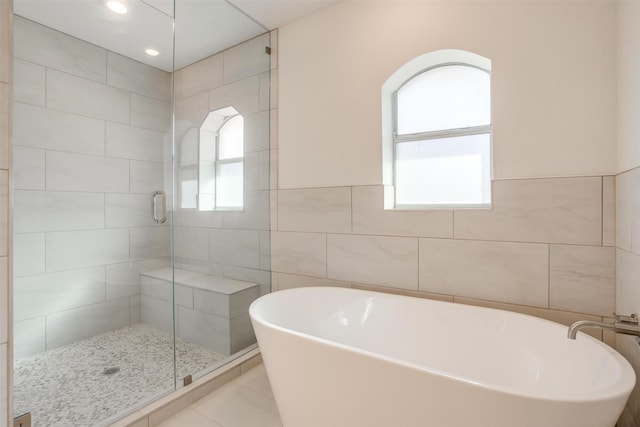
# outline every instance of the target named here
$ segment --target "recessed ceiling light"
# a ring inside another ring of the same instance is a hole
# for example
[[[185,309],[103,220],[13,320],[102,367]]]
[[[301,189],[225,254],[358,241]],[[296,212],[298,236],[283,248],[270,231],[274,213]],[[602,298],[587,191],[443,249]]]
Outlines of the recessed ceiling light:
[[[150,56],[157,56],[159,55],[159,51],[155,49],[151,48],[147,48],[146,50],[145,48],[145,53]]]
[[[127,8],[122,2],[115,0],[108,0],[106,4],[109,9],[115,13],[119,14],[123,14],[127,13]]]

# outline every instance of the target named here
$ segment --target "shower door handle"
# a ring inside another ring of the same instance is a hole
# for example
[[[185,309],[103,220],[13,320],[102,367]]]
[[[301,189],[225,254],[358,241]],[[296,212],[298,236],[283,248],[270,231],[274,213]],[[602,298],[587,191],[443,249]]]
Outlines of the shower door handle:
[[[167,219],[166,210],[166,193],[163,191],[154,191],[152,198],[153,201],[152,206],[152,210],[153,218],[155,222],[160,224],[165,223]],[[161,207],[161,214],[162,215],[158,216],[158,199],[160,199]]]

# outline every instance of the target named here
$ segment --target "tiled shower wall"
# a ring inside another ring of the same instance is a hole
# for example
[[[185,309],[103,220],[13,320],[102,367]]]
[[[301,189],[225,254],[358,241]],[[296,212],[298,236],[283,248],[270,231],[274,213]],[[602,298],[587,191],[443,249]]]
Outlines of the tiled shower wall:
[[[210,111],[232,106],[244,117],[245,128],[244,189],[244,207],[242,211],[203,211],[182,208],[178,193],[175,217],[175,255],[178,268],[260,284],[262,294],[270,291],[269,224],[270,157],[275,158],[275,152],[270,145],[270,121],[276,110],[276,96],[270,96],[271,85],[275,83],[277,68],[275,42],[271,56],[264,50],[277,35],[276,31],[255,38],[175,72],[176,112],[176,187],[180,190],[182,181],[197,179],[198,129]]]
[[[164,190],[165,158],[170,140],[164,136],[170,127],[170,74],[150,67],[19,17],[14,18],[14,190],[14,326],[15,330],[14,355],[18,358],[53,348],[140,321],[140,288],[137,272],[169,265],[170,236],[168,225],[157,225],[151,215],[152,191]]]
[[[11,92],[12,74],[11,70],[12,44],[12,2],[8,0],[0,0],[0,424],[10,425],[12,362],[12,357],[10,340],[12,335],[10,328],[11,322],[11,303],[10,285],[11,281],[10,255],[11,228],[8,220],[9,208],[10,170],[11,114]]]

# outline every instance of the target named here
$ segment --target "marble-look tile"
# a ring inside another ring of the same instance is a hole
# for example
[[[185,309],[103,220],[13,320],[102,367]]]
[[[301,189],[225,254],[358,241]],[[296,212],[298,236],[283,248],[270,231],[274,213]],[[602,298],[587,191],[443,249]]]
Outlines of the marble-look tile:
[[[134,325],[142,323],[141,302],[141,295],[133,295],[129,297],[129,325]]]
[[[278,190],[278,223],[279,231],[351,233],[351,187],[336,187],[334,188],[322,188],[291,190]]]
[[[13,234],[13,271],[14,277],[18,277],[42,274],[45,273],[45,237],[44,233],[27,233],[23,234]]]
[[[131,124],[143,128],[164,132],[168,132],[171,127],[171,110],[169,102],[134,94],[131,94]]]
[[[320,277],[327,277],[327,238],[326,234],[312,233],[271,232],[271,241],[272,265],[273,271],[287,273]]]
[[[52,191],[78,191],[101,192],[117,192],[124,193],[129,191],[129,161],[120,159],[114,159],[96,156],[48,151],[46,155],[46,189]]]
[[[340,235],[327,235],[327,278],[332,279],[407,289],[418,289],[418,239],[412,238],[372,236]]]
[[[170,249],[171,243],[169,226],[157,226],[155,227],[142,227],[130,229],[130,255],[131,259],[157,258],[170,256]]]
[[[175,227],[174,234],[174,251],[176,257],[205,261],[209,261],[209,238],[207,230],[205,229],[194,227]]]
[[[223,212],[223,227],[231,229],[269,230],[270,221],[269,216],[270,191],[245,191],[244,206],[242,211],[231,211]]]
[[[8,342],[9,332],[8,328],[10,323],[8,318],[9,308],[9,292],[8,281],[9,279],[8,274],[9,270],[8,261],[8,257],[0,257],[0,313],[2,313],[0,316],[0,343]]]
[[[17,321],[13,323],[14,332],[13,335],[14,339],[13,343],[14,353],[14,359],[17,360],[40,353],[45,351],[46,340],[45,329],[45,317],[41,316],[21,321]]]
[[[83,116],[16,102],[14,106],[14,145],[86,154],[105,155],[105,124],[103,120]]]
[[[106,82],[106,65],[107,51],[97,46],[28,20],[15,16],[14,21],[14,57],[78,76],[100,82]]]
[[[106,155],[110,157],[122,158],[160,163],[164,161],[163,145],[165,136],[163,132],[139,128],[131,126],[114,123],[107,123],[106,128]]]
[[[269,110],[271,107],[271,99],[275,98],[274,102],[277,109],[277,86],[274,84],[277,79],[272,83],[272,75],[274,78],[277,74],[277,70],[275,71],[270,71],[264,72],[259,75],[260,95],[260,110],[263,111]]]
[[[223,54],[214,55],[181,69],[177,72],[181,80],[179,90],[176,90],[176,98],[182,99],[203,93],[219,87],[223,85]]]
[[[549,308],[567,311],[572,311],[597,315],[610,315],[615,309],[615,248],[611,247],[560,245],[550,245],[550,254]]]
[[[269,125],[270,127],[269,110],[257,113],[249,114],[244,115],[245,123],[245,152],[252,152],[268,150],[270,147],[269,139],[270,135]]]
[[[230,349],[232,355],[256,343],[257,341],[253,329],[250,316],[247,308],[246,312],[230,319]]]
[[[9,165],[9,147],[11,143],[11,132],[10,115],[11,105],[10,86],[6,83],[0,82],[0,168],[4,169],[8,169]]]
[[[279,131],[278,124],[278,109],[270,109],[270,145],[272,149],[278,148],[278,129]]]
[[[265,47],[269,46],[269,34],[264,34],[233,47],[223,52],[224,61],[224,83],[226,84],[259,74],[270,70],[270,56],[265,52]]]
[[[640,304],[640,286],[638,286],[638,277],[640,277],[640,256],[619,248],[616,248],[616,312],[621,314],[636,313]]]
[[[51,232],[46,234],[46,250],[47,255],[46,264],[48,272],[76,269],[94,266],[119,263],[129,261],[129,229],[109,229],[102,230]]]
[[[13,188],[17,190],[45,190],[45,150],[14,146],[13,149]]]
[[[15,233],[76,230],[96,229],[104,227],[104,195],[100,193],[27,191],[17,190],[14,193],[13,224]]]
[[[259,234],[260,234],[259,253],[259,269],[266,270],[271,270],[271,237],[269,231],[260,231]]]
[[[171,74],[161,70],[123,56],[112,52],[107,52],[107,83],[112,86],[138,94],[166,101],[170,101],[171,83]]]
[[[128,123],[130,114],[130,98],[137,98],[136,94],[131,96],[128,92],[99,83],[52,70],[47,71],[47,107],[80,115],[122,123]],[[133,111],[133,100],[131,102]]]
[[[455,210],[454,215],[454,234],[456,238],[463,239],[488,240],[595,245],[601,244],[602,234],[602,177],[569,178],[531,179],[493,181],[493,209],[473,210]]]
[[[260,238],[259,231],[245,230],[211,229],[209,232],[209,261],[220,264],[232,265],[241,267],[256,268],[260,268],[259,248],[260,250]]]
[[[246,117],[249,114],[260,111],[259,94],[259,77],[256,76],[245,79],[213,89],[209,93],[209,110],[212,111],[231,105],[241,114]]]
[[[421,298],[449,302],[454,302],[454,297],[450,295],[446,295],[426,292],[395,288],[390,288],[382,286],[367,285],[356,283],[352,283],[351,286],[354,289],[359,289],[368,291],[388,293],[396,295],[408,296],[416,298]]]
[[[231,266],[223,266],[223,275],[227,278],[248,282],[257,283],[260,287],[260,293],[263,295],[270,292],[271,280],[271,272],[266,270],[260,270]]]
[[[603,221],[602,239],[602,246],[616,246],[616,226],[615,222],[616,218],[615,207],[616,202],[615,198],[616,194],[615,187],[615,176],[603,176],[603,188],[602,192],[603,204],[602,223]]]
[[[175,103],[175,115],[176,139],[180,142],[180,138],[184,136],[189,129],[197,129],[204,121],[210,111],[209,107],[208,94],[206,92],[201,94],[178,100]]]
[[[631,251],[632,235],[632,211],[634,196],[634,191],[635,187],[640,180],[640,167],[615,176],[615,205],[616,243],[616,247],[626,250]]]
[[[453,210],[385,210],[384,201],[383,186],[352,186],[353,233],[396,236],[435,237],[453,237]]]
[[[230,324],[229,319],[225,319],[220,317],[184,307],[179,305],[177,308],[178,330],[178,336],[183,339],[212,351],[226,355],[231,355],[230,328]]]
[[[110,194],[105,194],[105,228],[136,227],[153,226],[157,224],[153,218],[152,207],[152,194],[147,194],[112,193]]]
[[[313,277],[283,273],[274,273],[277,277],[277,287],[274,283],[273,291],[302,287],[328,286],[339,287],[352,287],[350,282],[335,280]]]
[[[49,314],[99,303],[105,301],[105,267],[95,267],[87,269],[83,269],[16,278],[14,284],[14,319],[18,321]]]
[[[524,243],[492,242],[433,239],[420,239],[420,290],[436,293],[542,307],[548,307],[548,284],[549,254],[548,245]]]
[[[640,168],[632,170],[631,179],[631,186],[623,189],[623,191],[630,191],[631,207],[631,216],[630,220],[631,224],[631,233],[630,237],[631,243],[631,251],[635,254],[640,255],[640,193],[638,189],[640,185]]]
[[[271,154],[270,150],[261,151],[250,153],[246,153],[244,159],[244,188],[249,191],[264,190],[269,190],[270,186],[269,182],[270,178],[270,166],[269,168]]]
[[[144,275],[140,277],[140,281],[142,295],[148,296],[168,302],[172,304],[180,305],[189,308],[194,308],[194,289],[193,287],[176,284],[172,284],[172,280],[167,280],[155,279]]]
[[[45,67],[29,62],[23,61],[18,59],[14,59],[13,64],[13,75],[14,79],[13,84],[13,96],[14,102],[21,102],[34,105],[45,106]]]
[[[151,270],[168,267],[170,263],[170,259],[146,259],[144,260],[132,261],[124,263],[108,265],[106,267],[106,276],[107,286],[106,291],[107,299],[114,299],[140,294],[140,273]]]
[[[6,256],[9,252],[9,240],[10,236],[9,223],[9,194],[10,190],[9,185],[9,171],[5,170],[0,170],[0,256]]]
[[[132,160],[130,163],[130,180],[129,191],[132,193],[152,193],[155,191],[160,191],[165,189],[164,182],[164,165],[160,163],[137,161]],[[166,208],[170,208],[168,204]]]
[[[174,329],[173,312],[173,308],[172,303],[145,295],[141,295],[141,312],[142,322],[155,327],[161,330],[172,334]]]
[[[243,314],[247,314],[249,306],[252,302],[260,296],[259,286],[254,285],[241,291],[232,294],[228,294],[217,292],[215,288],[209,290],[194,288],[194,309],[206,313],[218,316],[222,318],[229,319]]]

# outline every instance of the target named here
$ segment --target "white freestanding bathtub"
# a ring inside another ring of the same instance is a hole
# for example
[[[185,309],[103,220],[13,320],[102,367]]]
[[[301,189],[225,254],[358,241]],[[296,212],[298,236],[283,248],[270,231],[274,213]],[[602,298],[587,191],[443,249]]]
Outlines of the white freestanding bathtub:
[[[567,327],[538,318],[505,311],[359,290],[326,287],[290,289],[263,296],[251,305],[250,314],[283,424],[287,427],[557,427],[614,427],[635,383],[635,375],[630,365],[620,354],[601,342],[581,333],[575,341],[567,338]]]

